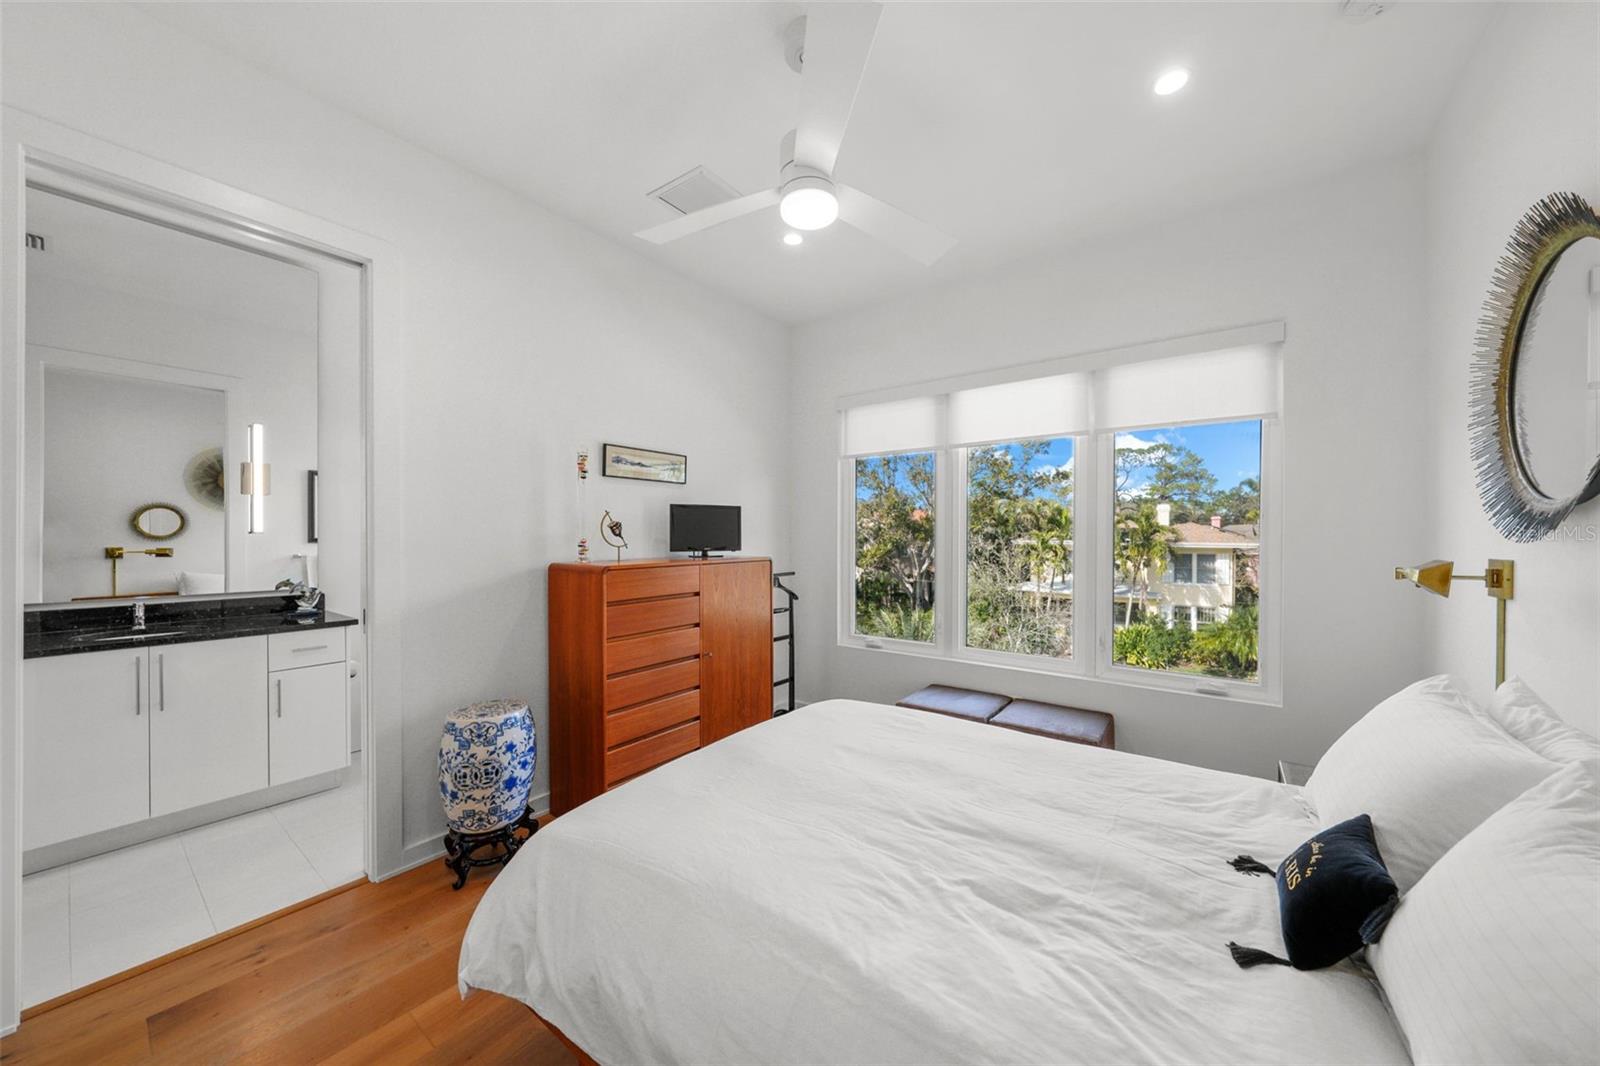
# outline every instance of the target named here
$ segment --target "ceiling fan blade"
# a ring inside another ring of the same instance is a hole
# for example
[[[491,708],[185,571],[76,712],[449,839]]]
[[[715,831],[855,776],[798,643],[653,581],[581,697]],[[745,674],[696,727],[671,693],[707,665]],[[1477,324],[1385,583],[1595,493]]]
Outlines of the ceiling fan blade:
[[[832,174],[876,31],[882,6],[875,3],[820,3],[811,5],[806,16],[800,101],[794,156],[797,164]]]
[[[638,232],[634,236],[656,244],[664,244],[680,238],[730,221],[775,205],[780,201],[777,189],[767,189],[759,192],[720,203]]]
[[[924,265],[932,265],[956,244],[955,240],[937,229],[853,187],[838,184],[836,189],[839,205],[839,218],[872,237],[895,248]]]

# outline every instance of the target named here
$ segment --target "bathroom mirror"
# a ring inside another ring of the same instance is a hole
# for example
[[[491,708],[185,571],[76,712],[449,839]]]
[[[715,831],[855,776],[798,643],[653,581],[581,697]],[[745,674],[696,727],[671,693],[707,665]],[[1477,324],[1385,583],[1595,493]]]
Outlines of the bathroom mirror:
[[[1480,492],[1491,521],[1511,540],[1532,540],[1551,532],[1578,506],[1600,494],[1600,244],[1600,216],[1576,194],[1557,194],[1538,202],[1519,223],[1496,275],[1479,329],[1480,347],[1473,377],[1471,425]]]
[[[156,503],[137,509],[131,517],[130,524],[135,532],[145,539],[158,541],[171,539],[182,534],[187,524],[187,518],[182,510],[172,504]]]
[[[307,538],[309,511],[306,471],[318,469],[319,288],[317,274],[304,266],[31,184],[26,196],[27,230],[43,241],[26,252],[26,600],[35,604],[112,598],[109,548],[121,548],[116,597],[262,592],[287,582],[315,583],[315,546]],[[241,490],[241,466],[247,458],[252,426],[259,426],[271,490],[257,499]]]

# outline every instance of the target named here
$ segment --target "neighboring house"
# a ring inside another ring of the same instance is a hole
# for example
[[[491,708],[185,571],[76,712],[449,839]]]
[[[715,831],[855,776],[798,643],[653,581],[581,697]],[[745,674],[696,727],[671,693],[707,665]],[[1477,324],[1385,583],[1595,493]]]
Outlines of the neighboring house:
[[[1209,523],[1186,522],[1170,523],[1170,506],[1162,504],[1156,509],[1163,525],[1170,525],[1175,539],[1170,543],[1167,570],[1151,587],[1151,599],[1169,623],[1188,625],[1191,629],[1226,618],[1237,600],[1239,586],[1256,587],[1260,545],[1258,527],[1252,524],[1224,525],[1221,516],[1212,516]]]

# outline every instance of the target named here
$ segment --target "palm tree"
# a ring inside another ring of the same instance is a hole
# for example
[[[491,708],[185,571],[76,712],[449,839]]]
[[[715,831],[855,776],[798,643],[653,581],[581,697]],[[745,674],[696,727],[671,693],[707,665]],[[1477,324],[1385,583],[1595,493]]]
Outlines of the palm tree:
[[[1172,530],[1159,522],[1154,503],[1142,501],[1136,509],[1124,515],[1120,522],[1120,535],[1117,547],[1117,561],[1133,581],[1138,581],[1140,588],[1139,601],[1142,614],[1147,606],[1152,571],[1164,568],[1169,554],[1168,546],[1173,538]],[[1124,625],[1131,624],[1133,599],[1129,596]]]

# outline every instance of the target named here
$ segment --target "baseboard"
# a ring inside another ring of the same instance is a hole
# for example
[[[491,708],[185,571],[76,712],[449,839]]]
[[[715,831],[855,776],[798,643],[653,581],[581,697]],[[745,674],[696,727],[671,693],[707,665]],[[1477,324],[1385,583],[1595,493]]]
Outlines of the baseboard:
[[[409,871],[444,856],[443,834],[407,844],[402,852],[399,864],[392,870],[386,872],[374,880],[384,880]],[[549,792],[529,797],[529,808],[535,811],[543,822],[548,821],[549,811]]]

